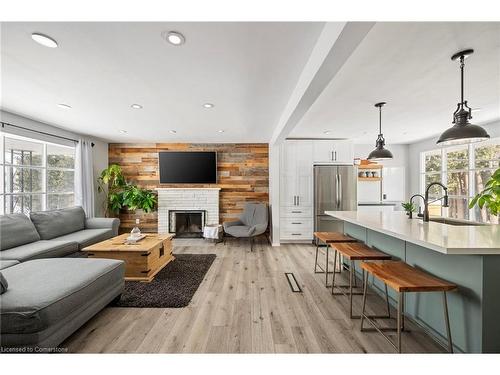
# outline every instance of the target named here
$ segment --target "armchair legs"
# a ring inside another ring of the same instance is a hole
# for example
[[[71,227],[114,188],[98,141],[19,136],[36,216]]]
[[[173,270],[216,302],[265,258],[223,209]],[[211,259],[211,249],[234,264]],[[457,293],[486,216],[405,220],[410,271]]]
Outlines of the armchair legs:
[[[252,252],[253,252],[255,245],[257,239],[262,237],[263,235],[265,238],[265,234],[261,234],[256,236],[250,237],[235,237],[228,235],[224,234],[223,237],[223,243],[225,246],[227,238],[230,237],[239,240],[246,240],[249,244],[251,253]],[[266,240],[267,242],[267,237]]]

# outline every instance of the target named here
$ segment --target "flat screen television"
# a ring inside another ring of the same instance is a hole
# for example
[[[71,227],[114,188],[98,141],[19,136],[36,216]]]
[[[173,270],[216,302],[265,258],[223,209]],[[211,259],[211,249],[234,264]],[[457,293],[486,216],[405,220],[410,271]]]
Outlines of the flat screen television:
[[[160,183],[165,184],[181,184],[185,183],[194,184],[213,184],[217,183],[217,159],[216,152],[159,152],[159,161]]]

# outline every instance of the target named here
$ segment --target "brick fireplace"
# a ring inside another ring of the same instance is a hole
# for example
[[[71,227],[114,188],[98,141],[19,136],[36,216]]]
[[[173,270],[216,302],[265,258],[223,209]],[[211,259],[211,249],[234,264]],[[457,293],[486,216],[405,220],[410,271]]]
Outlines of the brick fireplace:
[[[157,188],[158,194],[158,233],[168,233],[176,230],[177,223],[171,222],[174,220],[185,220],[184,224],[179,226],[178,230],[182,229],[189,233],[195,230],[195,226],[200,225],[194,215],[191,219],[188,215],[180,215],[178,218],[175,213],[187,214],[188,213],[203,213],[201,225],[219,224],[219,194],[220,188]]]

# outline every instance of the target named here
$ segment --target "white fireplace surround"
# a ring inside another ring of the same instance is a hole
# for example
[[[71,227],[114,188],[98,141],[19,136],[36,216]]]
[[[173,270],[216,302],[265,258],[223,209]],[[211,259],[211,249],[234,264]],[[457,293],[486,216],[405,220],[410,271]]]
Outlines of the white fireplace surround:
[[[219,194],[220,188],[157,188],[158,194],[158,233],[168,233],[169,223],[169,210],[204,210],[206,213],[206,219],[205,224],[219,224]]]

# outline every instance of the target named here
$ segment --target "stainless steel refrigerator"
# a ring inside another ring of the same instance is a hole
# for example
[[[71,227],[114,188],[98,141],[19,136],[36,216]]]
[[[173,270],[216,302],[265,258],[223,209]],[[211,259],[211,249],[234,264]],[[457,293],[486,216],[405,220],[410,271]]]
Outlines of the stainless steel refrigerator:
[[[348,211],[357,210],[357,166],[331,165],[316,165],[314,168],[314,231],[334,231],[343,232],[343,222],[330,216],[325,214],[325,211]]]

